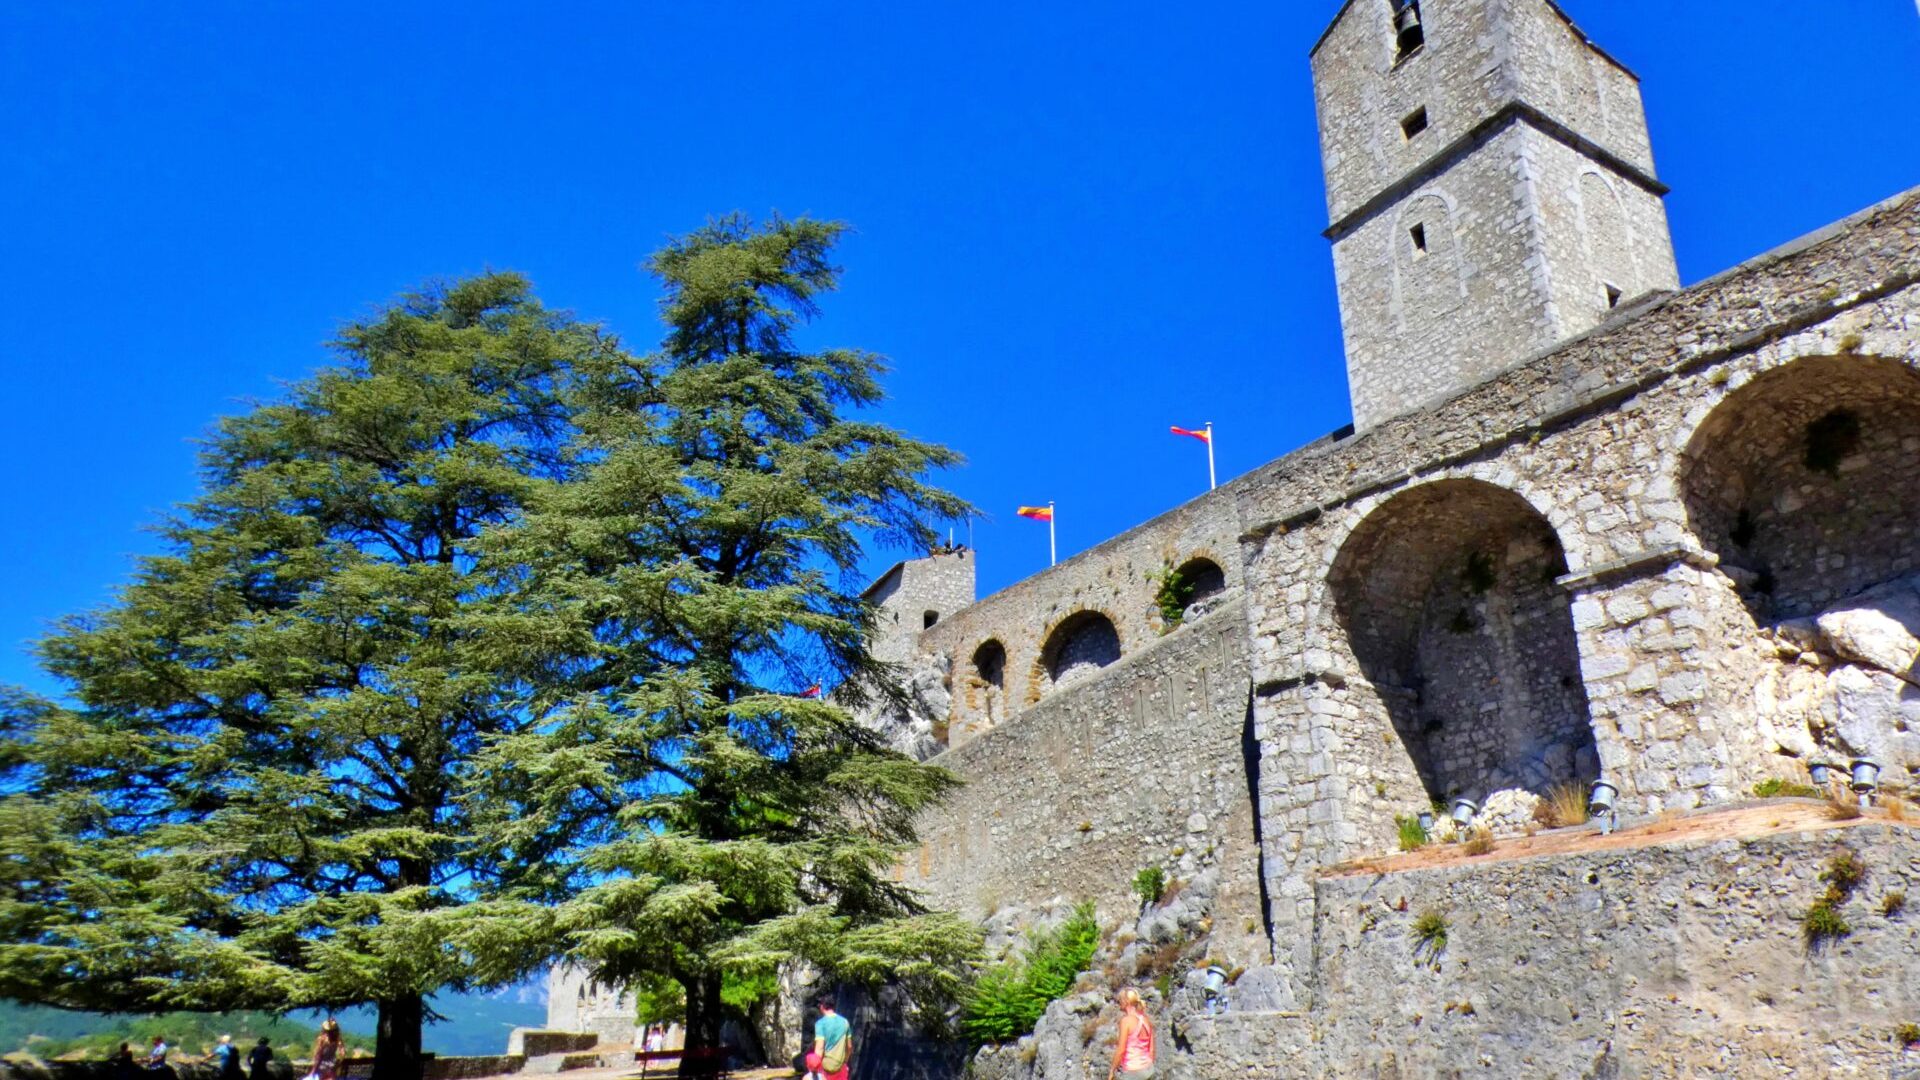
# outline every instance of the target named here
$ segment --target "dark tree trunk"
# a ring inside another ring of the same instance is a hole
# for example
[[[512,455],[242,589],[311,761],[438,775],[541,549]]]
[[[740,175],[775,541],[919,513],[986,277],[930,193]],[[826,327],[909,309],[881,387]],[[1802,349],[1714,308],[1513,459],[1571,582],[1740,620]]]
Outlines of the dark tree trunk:
[[[685,1054],[681,1064],[680,1076],[704,1078],[718,1076],[724,1063],[724,1049],[721,1037],[725,1017],[721,994],[721,977],[717,974],[685,977],[681,980],[686,999],[685,1020],[686,1025]]]
[[[422,1036],[426,1007],[423,995],[413,994],[378,1002],[378,1018],[372,1080],[423,1080]]]

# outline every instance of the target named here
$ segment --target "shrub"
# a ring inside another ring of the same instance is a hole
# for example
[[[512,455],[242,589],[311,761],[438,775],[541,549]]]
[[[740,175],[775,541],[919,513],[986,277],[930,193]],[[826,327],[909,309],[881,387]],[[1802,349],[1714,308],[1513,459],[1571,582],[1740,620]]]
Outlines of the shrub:
[[[1585,793],[1579,785],[1570,783],[1552,785],[1536,807],[1534,816],[1539,823],[1550,828],[1562,828],[1584,824],[1589,818],[1589,806]]]
[[[1810,947],[1817,947],[1828,941],[1848,936],[1852,931],[1851,927],[1838,912],[1830,898],[1822,898],[1811,907],[1802,918],[1802,931]]]
[[[1888,918],[1892,918],[1900,914],[1904,909],[1906,898],[1903,891],[1894,890],[1884,893],[1881,904],[1881,913]]]
[[[1157,866],[1150,866],[1142,869],[1136,873],[1132,883],[1133,891],[1145,906],[1160,902],[1165,892],[1166,879],[1164,870]]]
[[[1426,846],[1431,840],[1428,830],[1420,822],[1417,816],[1411,815],[1395,816],[1400,851],[1414,851]]]
[[[1415,958],[1425,960],[1437,966],[1440,955],[1447,946],[1449,926],[1445,915],[1437,910],[1428,910],[1416,918],[1412,926]]]
[[[1030,1034],[1047,1005],[1070,992],[1081,972],[1087,969],[1099,944],[1099,930],[1092,902],[1082,903],[1066,921],[1050,931],[1029,933],[1022,955],[985,968],[976,979],[962,1005],[961,1028],[970,1039],[980,1043],[1002,1043]]]
[[[1186,609],[1192,600],[1196,585],[1177,569],[1169,566],[1158,575],[1158,586],[1155,597],[1155,603],[1164,625],[1169,632],[1181,625],[1184,620]]]
[[[1827,896],[1835,905],[1845,901],[1865,878],[1867,868],[1851,850],[1843,850],[1832,858],[1820,876],[1820,880],[1828,882],[1829,888]]]
[[[1812,798],[1820,798],[1823,794],[1820,790],[1808,784],[1799,783],[1776,778],[1769,778],[1754,785],[1753,794],[1759,798],[1797,797]]]
[[[1908,1023],[1903,1023],[1894,1030],[1894,1039],[1897,1044],[1904,1048],[1913,1046],[1920,1042],[1920,1024]]]
[[[1843,786],[1836,783],[1830,787],[1826,793],[1827,803],[1827,816],[1834,820],[1852,820],[1862,817],[1863,813],[1856,798]]]
[[[1495,842],[1490,830],[1484,826],[1474,826],[1462,846],[1465,853],[1472,857],[1487,854],[1493,851],[1495,847]]]

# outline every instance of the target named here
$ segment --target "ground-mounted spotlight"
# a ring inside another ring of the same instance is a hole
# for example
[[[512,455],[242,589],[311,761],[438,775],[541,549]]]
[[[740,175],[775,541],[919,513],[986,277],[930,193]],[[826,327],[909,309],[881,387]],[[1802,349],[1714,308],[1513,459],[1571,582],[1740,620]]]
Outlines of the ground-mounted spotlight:
[[[1619,792],[1615,786],[1601,778],[1593,783],[1589,798],[1589,814],[1600,822],[1601,835],[1609,835],[1617,825],[1616,800]]]
[[[1824,789],[1829,785],[1831,778],[1832,764],[1824,760],[1814,759],[1808,763],[1810,779],[1813,786]]]
[[[1464,838],[1466,831],[1472,823],[1480,808],[1474,800],[1465,796],[1459,796],[1452,801],[1450,817],[1457,827],[1457,833]]]
[[[1877,762],[1867,758],[1858,758],[1851,763],[1851,790],[1859,796],[1859,804],[1863,810],[1871,806],[1872,798],[1878,787],[1878,777],[1882,768]]]

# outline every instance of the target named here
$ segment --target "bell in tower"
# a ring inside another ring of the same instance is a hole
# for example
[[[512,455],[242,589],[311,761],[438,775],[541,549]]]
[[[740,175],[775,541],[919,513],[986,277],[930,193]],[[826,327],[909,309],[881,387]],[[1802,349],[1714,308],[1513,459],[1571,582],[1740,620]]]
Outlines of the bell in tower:
[[[1424,33],[1421,21],[1418,0],[1398,0],[1394,17],[1398,57],[1403,58],[1409,55],[1424,44]]]

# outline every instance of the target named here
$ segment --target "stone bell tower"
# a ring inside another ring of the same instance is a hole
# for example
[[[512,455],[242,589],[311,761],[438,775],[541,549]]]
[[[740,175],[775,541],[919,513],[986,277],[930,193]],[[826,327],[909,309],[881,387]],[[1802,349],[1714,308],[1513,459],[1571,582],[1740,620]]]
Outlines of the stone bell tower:
[[[1355,424],[1359,430],[1459,393],[1519,361],[1600,324],[1616,306],[1650,291],[1678,288],[1677,270],[1636,76],[1590,41],[1552,0],[1349,0],[1312,52],[1330,227]]]

